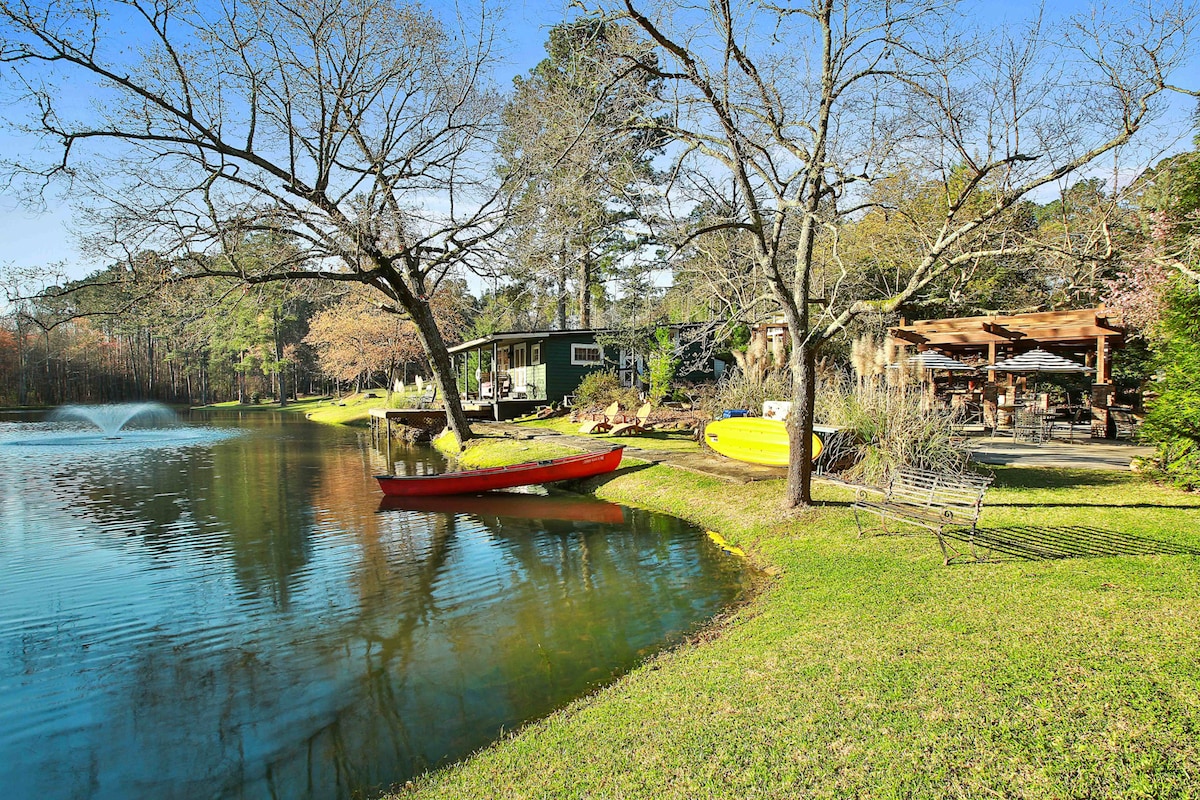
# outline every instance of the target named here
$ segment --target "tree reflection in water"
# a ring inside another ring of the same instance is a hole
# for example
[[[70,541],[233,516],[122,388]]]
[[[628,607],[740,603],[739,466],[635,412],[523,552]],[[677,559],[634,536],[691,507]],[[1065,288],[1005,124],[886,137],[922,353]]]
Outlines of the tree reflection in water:
[[[95,455],[84,462],[0,455],[0,480],[20,491],[20,502],[0,503],[0,569],[13,578],[0,592],[0,675],[17,689],[0,695],[0,780],[19,796],[336,797],[386,786],[479,748],[501,731],[546,713],[616,675],[712,615],[744,588],[741,566],[680,521],[578,498],[464,499],[461,510],[383,508],[371,475],[387,468],[362,436],[266,415],[229,422],[253,430],[210,447],[107,460]],[[413,454],[404,469],[424,469]]]

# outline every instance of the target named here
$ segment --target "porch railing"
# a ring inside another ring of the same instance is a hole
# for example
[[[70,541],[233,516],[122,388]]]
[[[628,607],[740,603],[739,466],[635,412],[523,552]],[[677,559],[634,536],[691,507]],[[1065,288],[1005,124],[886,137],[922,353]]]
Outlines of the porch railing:
[[[498,399],[502,401],[517,400],[546,401],[547,397],[546,390],[546,364],[514,368],[499,372]],[[485,373],[480,376],[477,386],[473,381],[469,391],[465,393],[467,398],[484,402],[494,402],[497,398],[496,382],[492,373]]]

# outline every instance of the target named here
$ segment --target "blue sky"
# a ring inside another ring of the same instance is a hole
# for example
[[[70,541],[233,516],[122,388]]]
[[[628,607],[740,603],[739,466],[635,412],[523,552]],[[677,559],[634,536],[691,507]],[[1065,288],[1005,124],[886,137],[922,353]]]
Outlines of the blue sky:
[[[90,259],[80,249],[71,230],[72,211],[67,198],[59,198],[47,209],[33,209],[20,205],[12,195],[0,193],[0,269],[9,266],[42,266],[64,262],[69,276],[79,277],[102,266],[102,262]],[[549,28],[565,17],[566,12],[562,3],[531,0],[512,0],[508,5],[502,25],[504,40],[502,69],[495,77],[501,89],[508,89],[514,76],[525,73],[545,56],[544,44]],[[21,140],[0,130],[0,150],[6,158],[33,144],[28,140]],[[449,4],[444,0],[434,0],[429,4],[436,8]]]
[[[40,266],[64,262],[69,275],[77,277],[103,265],[81,253],[70,229],[71,211],[65,200],[60,198],[44,211],[22,207],[11,195],[0,194],[0,269],[9,266]],[[504,15],[501,34],[505,37],[504,64],[495,79],[502,88],[508,88],[513,76],[524,73],[544,56],[543,46],[548,29],[565,16],[564,4],[556,1],[511,0]],[[993,24],[1024,17],[1037,7],[1033,2],[995,2],[991,0],[978,0],[974,17],[984,24]],[[1169,126],[1179,128],[1180,138],[1172,152],[1187,148],[1190,138],[1187,121],[1196,101],[1180,97],[1175,101]],[[0,148],[7,157],[29,146],[29,142],[0,133]],[[1061,0],[1052,7],[1056,16],[1087,7],[1083,0]],[[433,7],[449,6],[450,0],[432,0]]]

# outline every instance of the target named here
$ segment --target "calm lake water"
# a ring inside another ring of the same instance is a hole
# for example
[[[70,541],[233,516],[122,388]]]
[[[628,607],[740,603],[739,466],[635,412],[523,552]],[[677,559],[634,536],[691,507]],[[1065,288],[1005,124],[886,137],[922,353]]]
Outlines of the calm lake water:
[[[387,506],[370,476],[390,469],[365,434],[264,413],[195,416],[180,430],[135,432],[120,441],[102,441],[81,429],[0,414],[0,784],[5,798],[326,798],[368,795],[457,757],[607,681],[689,632],[738,596],[746,586],[742,565],[680,520],[568,495],[428,502],[417,509]],[[397,450],[399,474],[440,470],[435,453]]]

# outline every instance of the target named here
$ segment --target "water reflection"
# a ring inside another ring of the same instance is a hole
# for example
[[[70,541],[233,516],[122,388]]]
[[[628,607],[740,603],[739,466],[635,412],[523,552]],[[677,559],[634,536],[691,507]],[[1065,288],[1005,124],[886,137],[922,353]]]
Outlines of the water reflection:
[[[370,475],[390,469],[362,437],[292,419],[258,414],[209,418],[204,423],[239,435],[143,453],[126,449],[79,451],[0,446],[0,754],[0,781],[13,797],[336,797],[383,787],[486,744],[498,731],[543,714],[625,669],[714,613],[744,586],[740,566],[679,521],[576,497],[462,497],[460,508],[383,503]],[[0,442],[28,436],[31,426],[2,422]],[[407,452],[409,473],[427,469],[419,453]]]

